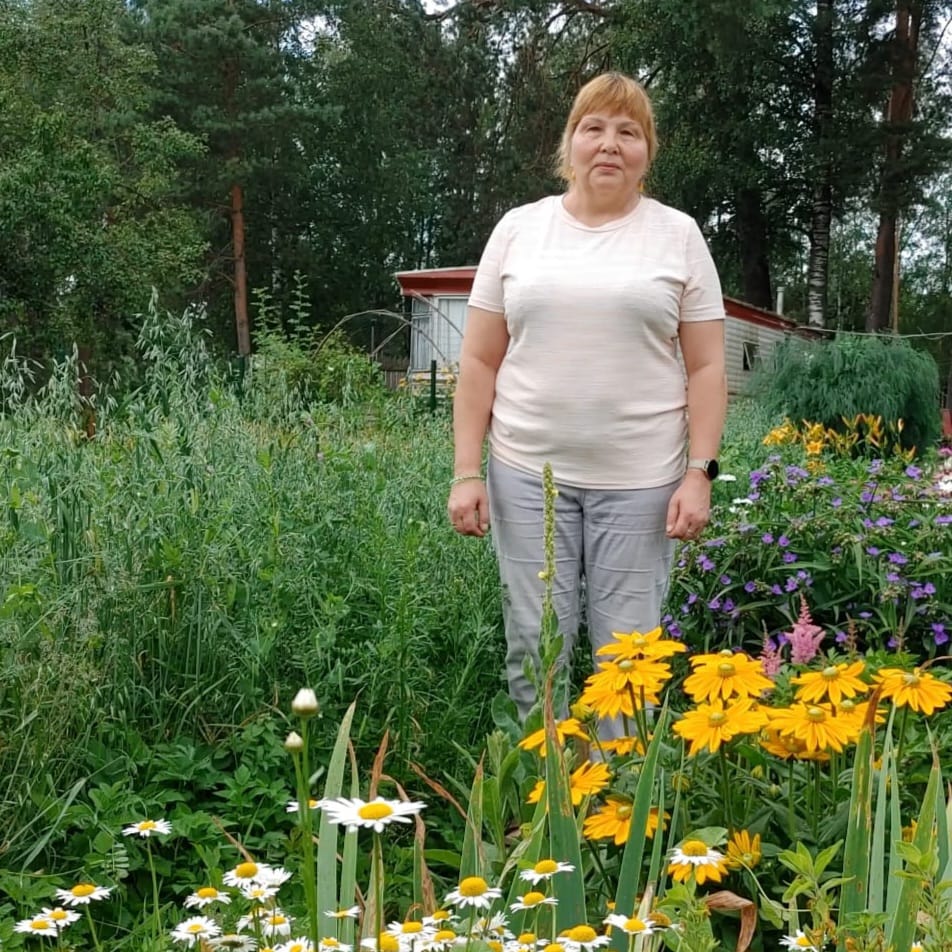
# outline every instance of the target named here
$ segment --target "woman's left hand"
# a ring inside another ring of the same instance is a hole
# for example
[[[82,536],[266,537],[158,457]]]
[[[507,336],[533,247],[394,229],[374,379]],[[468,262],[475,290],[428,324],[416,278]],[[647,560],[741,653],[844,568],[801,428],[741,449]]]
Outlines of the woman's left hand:
[[[668,507],[666,519],[666,534],[670,538],[688,541],[696,539],[710,521],[711,484],[706,475],[701,470],[688,470],[681,484],[672,496]]]

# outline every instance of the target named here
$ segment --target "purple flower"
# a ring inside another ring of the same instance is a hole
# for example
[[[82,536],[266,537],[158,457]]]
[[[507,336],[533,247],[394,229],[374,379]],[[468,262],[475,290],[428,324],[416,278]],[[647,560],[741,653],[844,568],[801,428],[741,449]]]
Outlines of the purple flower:
[[[947,643],[949,640],[949,635],[946,630],[944,624],[937,622],[931,624],[935,645],[941,645]]]
[[[878,556],[880,553],[880,548],[873,546],[867,546],[865,550],[868,555],[873,556]]]
[[[874,459],[870,464],[868,468],[868,472],[873,475],[877,474],[881,471],[883,464],[883,459]]]
[[[905,501],[906,496],[897,490],[894,487],[891,491],[891,496],[892,500],[898,502]]]
[[[713,539],[709,540],[704,543],[704,546],[710,548],[717,548],[722,547],[726,545],[726,539],[722,537],[720,537]]]
[[[894,520],[890,518],[885,516],[880,516],[876,521],[875,525],[878,527],[887,527],[893,524]]]
[[[781,548],[785,548],[789,546],[790,542],[789,538],[782,534],[777,541],[778,546]]]
[[[763,470],[752,470],[749,475],[750,483],[752,488],[756,489],[760,483],[769,477],[769,473]]]
[[[834,508],[840,508],[842,505],[842,498],[836,497],[831,500],[831,506]]]
[[[686,604],[690,606],[696,603],[699,597],[697,593],[691,592],[688,597]]]
[[[887,643],[888,647],[894,649],[898,648],[900,643],[898,638],[895,636],[891,636]]]
[[[725,574],[720,576],[719,581],[721,585],[726,586],[731,585],[732,579],[727,575]]]
[[[827,475],[823,475],[817,479],[816,484],[819,486],[827,486],[834,485],[835,482],[834,479]]]
[[[715,568],[715,564],[706,555],[702,555],[697,558],[697,563],[704,572],[709,572]]]
[[[772,544],[775,540],[770,532],[762,534],[762,542],[767,545]]]
[[[848,637],[847,633],[842,630],[835,630],[835,639],[836,643],[841,644],[847,641]]]
[[[920,520],[916,519],[910,519],[907,524],[907,528],[914,528],[920,526]]]
[[[733,612],[736,606],[732,599],[728,598],[723,601],[722,609],[725,613],[729,613]]]
[[[787,485],[794,485],[799,481],[808,477],[809,473],[801,467],[792,465],[786,467]]]
[[[683,633],[679,626],[673,622],[668,625],[666,630],[670,636],[676,639],[680,639],[683,637]]]
[[[898,573],[894,572],[887,572],[885,578],[887,582],[894,583],[898,583],[901,581],[901,577]]]
[[[938,516],[934,519],[934,524],[939,525],[947,525],[952,523],[952,514],[946,514]]]
[[[798,556],[795,552],[787,551],[783,553],[782,561],[785,563],[793,563],[798,560]]]
[[[867,491],[860,493],[860,501],[867,504],[873,501],[874,497],[874,493]]]
[[[777,584],[772,585],[770,590],[772,594],[779,596],[784,594],[782,588]]]
[[[918,480],[922,474],[922,470],[914,465],[908,465],[904,471],[906,476],[914,480]]]
[[[858,617],[864,619],[868,619],[872,617],[872,613],[868,611],[862,611],[858,613]]]
[[[744,589],[749,595],[755,592],[757,588],[757,583],[754,581],[749,581],[744,584]]]
[[[721,603],[720,599],[715,597],[715,598],[710,600],[707,604],[708,608],[713,611],[718,611],[721,607]]]
[[[785,591],[789,593],[793,592],[797,590],[799,586],[799,582],[797,578],[793,576],[787,578],[784,587]]]
[[[753,490],[748,493],[747,498],[750,502],[756,502],[761,498],[761,494],[757,490]]]
[[[888,560],[891,564],[898,565],[903,565],[908,563],[908,559],[900,552],[889,553]]]

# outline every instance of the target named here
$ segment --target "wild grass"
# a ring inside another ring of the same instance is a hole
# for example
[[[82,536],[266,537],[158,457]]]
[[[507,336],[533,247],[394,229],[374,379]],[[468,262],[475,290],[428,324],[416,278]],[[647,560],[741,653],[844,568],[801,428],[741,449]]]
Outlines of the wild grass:
[[[327,726],[323,746],[329,754],[337,724],[351,700],[361,701],[352,736],[358,746],[375,747],[386,729],[401,761],[419,761],[425,768],[455,760],[454,743],[474,748],[491,725],[489,706],[501,683],[501,642],[497,585],[490,546],[454,538],[446,523],[444,487],[450,474],[450,440],[446,416],[419,413],[412,403],[380,400],[359,411],[303,402],[290,390],[277,399],[272,381],[265,404],[253,378],[242,385],[218,376],[195,336],[192,318],[162,320],[154,313],[141,342],[144,384],[132,394],[98,407],[95,438],[87,438],[75,397],[76,362],[66,361],[39,395],[6,381],[0,469],[4,513],[0,527],[0,821],[0,863],[12,869],[36,859],[38,838],[52,843],[63,802],[127,766],[126,752],[174,742],[219,747],[260,713],[283,708],[301,683],[315,686]]]

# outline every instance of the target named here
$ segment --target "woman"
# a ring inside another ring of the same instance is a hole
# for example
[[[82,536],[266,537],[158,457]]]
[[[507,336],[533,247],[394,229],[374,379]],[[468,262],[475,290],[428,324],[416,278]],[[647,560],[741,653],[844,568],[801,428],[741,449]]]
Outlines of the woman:
[[[452,524],[461,535],[483,536],[492,526],[503,591],[509,691],[523,719],[535,702],[535,688],[523,672],[526,656],[538,662],[542,598],[543,466],[550,462],[559,493],[556,502],[556,572],[552,599],[564,640],[563,660],[571,654],[579,625],[581,578],[585,580],[588,629],[593,651],[612,641],[612,632],[647,631],[658,626],[676,540],[695,539],[708,522],[711,488],[726,407],[722,295],[711,257],[694,219],[643,195],[643,183],[657,148],[653,112],[644,88],[626,76],[610,72],[591,80],[577,95],[566,124],[558,157],[567,192],[510,211],[499,222],[485,247],[470,297],[454,410],[455,471],[447,507]],[[483,442],[489,430],[489,462],[486,483],[481,472]]]

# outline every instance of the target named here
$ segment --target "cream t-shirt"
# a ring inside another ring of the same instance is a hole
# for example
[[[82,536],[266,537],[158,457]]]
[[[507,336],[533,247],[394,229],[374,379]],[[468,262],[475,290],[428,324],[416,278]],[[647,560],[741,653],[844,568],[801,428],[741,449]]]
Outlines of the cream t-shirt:
[[[630,214],[595,228],[584,225],[566,211],[558,195],[510,210],[497,224],[483,252],[469,300],[471,305],[504,315],[511,341],[498,372],[490,429],[490,452],[502,462],[535,475],[549,461],[557,482],[582,488],[612,489],[649,488],[673,483],[683,475],[687,434],[685,377],[676,353],[680,322],[724,320],[721,287],[710,253],[695,221],[689,216],[644,196]]]

